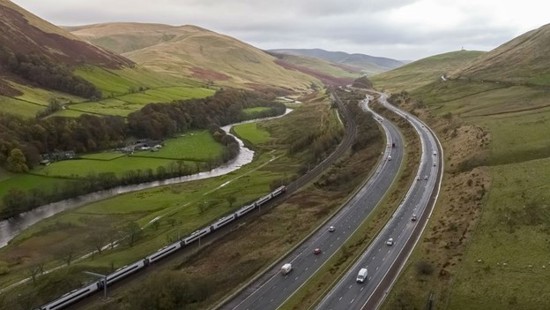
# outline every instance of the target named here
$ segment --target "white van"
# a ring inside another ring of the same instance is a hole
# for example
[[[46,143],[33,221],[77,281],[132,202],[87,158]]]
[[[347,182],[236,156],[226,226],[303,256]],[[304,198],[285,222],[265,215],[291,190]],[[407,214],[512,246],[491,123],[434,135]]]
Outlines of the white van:
[[[281,274],[283,275],[287,275],[292,269],[292,265],[289,263],[287,263],[283,265],[281,269]]]
[[[366,280],[368,275],[368,271],[367,268],[361,268],[359,272],[358,273],[356,280],[358,283],[362,283]]]

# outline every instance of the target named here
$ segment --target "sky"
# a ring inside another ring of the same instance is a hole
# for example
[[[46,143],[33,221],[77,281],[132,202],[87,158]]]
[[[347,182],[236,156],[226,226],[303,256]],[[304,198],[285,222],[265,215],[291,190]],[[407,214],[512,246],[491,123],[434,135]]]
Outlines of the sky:
[[[543,0],[277,0],[90,0],[11,0],[16,4],[54,24],[67,26],[111,22],[132,22],[159,23],[173,25],[194,25],[231,36],[262,49],[293,48],[320,48],[332,51],[344,51],[350,53],[360,53],[403,60],[414,60],[437,54],[463,49],[488,51],[528,31],[550,23],[550,2]]]

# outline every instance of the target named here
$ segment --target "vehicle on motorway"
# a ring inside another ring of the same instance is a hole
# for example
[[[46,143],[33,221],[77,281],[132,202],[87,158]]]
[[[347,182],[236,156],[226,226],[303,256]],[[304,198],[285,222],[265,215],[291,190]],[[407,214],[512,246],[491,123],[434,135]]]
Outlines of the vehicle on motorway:
[[[425,175],[424,178],[424,180],[428,180],[428,175]]]
[[[391,246],[395,243],[394,242],[393,238],[389,238],[386,242],[386,245]]]
[[[321,249],[319,248],[315,248],[313,252],[316,256],[317,255],[321,254]]]
[[[436,153],[438,152],[434,151],[433,154],[435,156],[438,154]]]
[[[417,218],[416,214],[413,214],[411,218],[411,222],[412,220],[413,222],[417,220]]]
[[[73,290],[46,304],[38,308],[40,310],[55,310],[64,308],[104,288],[105,285],[110,285],[164,258],[185,247],[216,230],[241,217],[282,194],[286,191],[286,186],[280,186],[268,194],[258,199],[252,203],[242,207],[235,212],[220,218],[214,222],[204,227],[199,229],[177,241],[160,249],[153,253],[133,263],[120,268],[108,275],[103,279],[87,284],[83,287]],[[290,264],[284,264],[290,266],[289,273],[292,268]]]
[[[391,161],[392,158],[390,154],[388,157],[388,161]]]
[[[392,148],[395,148],[396,146],[395,142],[392,143]]]
[[[335,230],[335,226],[330,226],[329,228],[329,232],[334,232]]]
[[[356,278],[356,282],[359,283],[364,283],[365,279],[366,281],[368,276],[368,272],[367,268],[361,268],[358,273],[357,277]]]
[[[281,268],[281,273],[282,275],[286,275],[292,271],[292,265],[289,263],[285,263]]]

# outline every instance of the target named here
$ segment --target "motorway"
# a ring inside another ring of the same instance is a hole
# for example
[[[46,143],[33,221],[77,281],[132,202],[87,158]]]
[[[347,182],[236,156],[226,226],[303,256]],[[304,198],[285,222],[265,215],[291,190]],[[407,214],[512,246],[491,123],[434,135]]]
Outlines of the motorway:
[[[395,125],[387,121],[380,115],[376,115],[376,119],[384,130],[387,144],[383,155],[370,179],[342,209],[322,227],[314,233],[304,242],[288,254],[277,264],[257,279],[224,305],[221,309],[276,309],[280,306],[310,278],[341,246],[356,230],[382,199],[395,180],[403,160],[403,139]],[[293,270],[287,275],[282,275],[279,270],[284,263],[291,263]],[[318,255],[313,254],[314,248],[320,248],[322,253]],[[329,232],[330,225],[335,227],[335,232]],[[390,147],[395,143],[395,148]],[[391,160],[387,159],[391,156]]]
[[[420,135],[422,147],[422,153],[421,162],[413,185],[391,218],[365,252],[323,299],[316,309],[376,309],[384,299],[417,241],[433,208],[434,200],[432,194],[440,182],[441,156],[437,139],[427,126],[410,114],[401,111],[389,104],[385,94],[380,94],[380,102],[387,108],[395,112],[409,121]],[[368,268],[368,279],[363,283],[356,283],[357,272],[362,268]],[[391,245],[386,244],[389,238],[393,238],[395,244]],[[413,213],[418,220],[413,221]]]

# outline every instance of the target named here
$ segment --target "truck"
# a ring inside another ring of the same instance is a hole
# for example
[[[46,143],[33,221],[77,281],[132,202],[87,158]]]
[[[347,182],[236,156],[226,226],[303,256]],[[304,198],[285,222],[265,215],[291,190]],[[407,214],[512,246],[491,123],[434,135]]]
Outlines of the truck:
[[[282,275],[286,275],[291,272],[292,268],[292,265],[289,263],[285,263],[281,268],[281,273]]]
[[[358,273],[356,280],[357,283],[362,283],[366,280],[368,275],[368,271],[367,268],[361,268]]]

